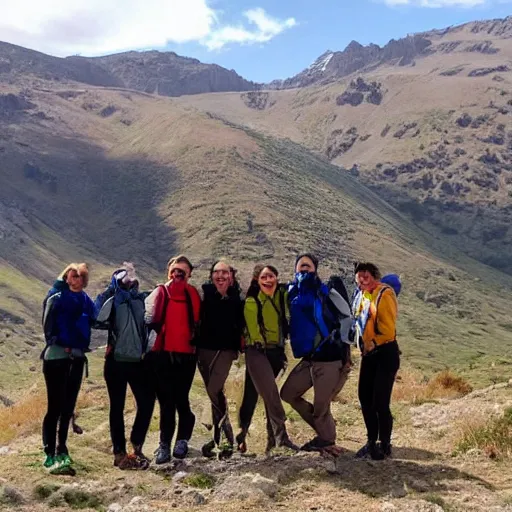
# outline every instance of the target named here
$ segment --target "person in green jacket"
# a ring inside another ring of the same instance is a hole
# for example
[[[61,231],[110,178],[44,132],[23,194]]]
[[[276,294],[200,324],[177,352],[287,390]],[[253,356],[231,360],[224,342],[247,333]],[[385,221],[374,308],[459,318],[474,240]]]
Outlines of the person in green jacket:
[[[289,448],[298,452],[298,447],[289,439],[285,425],[286,417],[275,379],[286,363],[284,351],[284,343],[287,333],[287,320],[288,312],[286,291],[278,285],[278,270],[269,264],[259,269],[257,277],[258,288],[251,287],[245,302],[244,311],[246,326],[246,377],[244,397],[240,412],[240,425],[242,430],[237,436],[238,447],[241,452],[246,450],[245,440],[259,394],[262,398],[266,409],[268,441],[266,450],[268,454],[275,446]]]

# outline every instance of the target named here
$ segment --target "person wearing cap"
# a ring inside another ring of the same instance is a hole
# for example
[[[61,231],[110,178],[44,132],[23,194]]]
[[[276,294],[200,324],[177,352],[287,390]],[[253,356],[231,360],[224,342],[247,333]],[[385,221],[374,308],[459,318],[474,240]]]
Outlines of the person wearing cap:
[[[168,260],[168,283],[159,285],[146,299],[146,322],[151,331],[150,342],[154,344],[146,359],[151,372],[151,382],[160,406],[160,443],[156,453],[155,463],[160,465],[171,461],[170,447],[176,428],[176,412],[178,416],[177,436],[172,455],[180,459],[185,458],[188,452],[188,443],[192,435],[195,423],[195,416],[191,409],[189,396],[196,369],[197,361],[195,344],[199,321],[201,300],[197,289],[188,283],[194,266],[186,256],[181,255]]]
[[[377,266],[369,262],[355,264],[355,275],[358,288],[352,304],[353,313],[356,321],[356,337],[362,352],[362,358],[359,378],[358,393],[367,432],[367,442],[356,454],[357,458],[370,457],[376,461],[391,456],[391,440],[393,419],[390,408],[391,395],[396,375],[400,365],[400,353],[396,337],[396,325],[398,306],[395,290],[400,290],[400,282],[398,276],[390,275],[384,284],[381,280],[381,273]]]
[[[330,409],[332,399],[340,392],[346,380],[351,365],[350,348],[347,343],[349,326],[351,322],[349,306],[336,290],[328,288],[320,279],[317,273],[318,260],[313,254],[301,254],[295,261],[295,278],[288,290],[290,309],[290,340],[295,357],[303,358],[289,375],[281,390],[281,398],[292,406],[314,430],[317,435],[300,448],[305,451],[317,451],[337,454],[335,422]],[[335,324],[341,337],[340,321],[341,317],[343,326],[343,341],[331,339]],[[319,309],[329,314],[335,320],[331,323],[314,307],[318,297],[322,297]],[[312,387],[314,391],[313,403],[306,400],[303,395]],[[329,324],[327,331],[319,325],[324,321]]]
[[[154,397],[149,385],[143,359],[147,350],[147,331],[144,318],[145,312],[144,298],[148,295],[139,291],[139,284],[133,263],[124,262],[121,268],[115,271],[105,291],[97,296],[95,303],[98,313],[96,328],[108,330],[108,339],[105,357],[104,374],[110,402],[109,422],[114,458],[114,465],[120,469],[147,469],[150,460],[143,454],[142,449],[148,430],[154,406]],[[126,396],[128,385],[135,399],[137,410],[130,437],[133,453],[127,454],[125,433],[124,414]]]

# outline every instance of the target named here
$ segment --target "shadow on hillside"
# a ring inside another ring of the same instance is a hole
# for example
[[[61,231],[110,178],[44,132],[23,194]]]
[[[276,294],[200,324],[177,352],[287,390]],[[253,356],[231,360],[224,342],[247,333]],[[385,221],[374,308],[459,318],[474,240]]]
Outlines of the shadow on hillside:
[[[32,227],[21,234],[26,240],[14,236],[5,252],[0,249],[0,255],[24,268],[30,264],[35,255],[30,252],[32,245],[28,240],[48,249],[60,259],[74,256],[60,247],[56,234],[77,248],[75,257],[87,255],[104,262],[120,262],[127,260],[163,270],[170,256],[176,253],[176,238],[174,229],[165,222],[158,210],[163,199],[179,187],[179,174],[174,167],[157,164],[144,156],[136,158],[111,158],[102,147],[72,135],[66,138],[47,133],[37,136],[28,129],[23,134],[23,150],[16,143],[9,144],[3,151],[0,202],[4,200],[19,205]],[[18,254],[20,261],[12,261],[12,254]]]

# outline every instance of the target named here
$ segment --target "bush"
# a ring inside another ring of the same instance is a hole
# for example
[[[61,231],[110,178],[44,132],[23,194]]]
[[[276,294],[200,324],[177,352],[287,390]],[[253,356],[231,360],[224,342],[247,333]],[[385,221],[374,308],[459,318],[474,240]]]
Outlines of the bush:
[[[459,441],[456,448],[455,453],[464,453],[472,449],[479,449],[492,459],[500,459],[512,457],[512,407],[508,407],[504,412],[503,416],[497,418],[493,418],[483,425],[467,425],[464,429],[462,437]]]
[[[215,483],[214,479],[211,475],[204,473],[192,473],[183,479],[183,483],[189,486],[197,488],[204,489],[213,488]]]
[[[453,391],[455,395],[463,396],[471,392],[472,388],[470,384],[461,377],[453,373],[449,370],[444,370],[432,378],[428,383],[427,388],[433,395],[439,394],[435,392],[439,389],[449,391]]]

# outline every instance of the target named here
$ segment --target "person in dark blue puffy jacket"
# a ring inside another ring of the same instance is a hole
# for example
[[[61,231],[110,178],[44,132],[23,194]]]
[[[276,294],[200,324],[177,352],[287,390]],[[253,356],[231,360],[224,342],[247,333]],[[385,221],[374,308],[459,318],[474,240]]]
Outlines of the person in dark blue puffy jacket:
[[[335,289],[323,284],[317,273],[318,259],[312,254],[303,254],[297,257],[295,268],[295,278],[288,288],[288,298],[290,310],[290,341],[294,356],[302,358],[289,375],[281,390],[281,398],[292,406],[314,430],[317,435],[300,448],[304,451],[318,451],[336,455],[339,450],[335,445],[336,437],[336,427],[330,408],[331,401],[341,390],[347,378],[351,363],[348,337],[351,320],[350,308],[347,302]],[[304,399],[304,395],[312,386],[314,391],[313,404]]]
[[[69,427],[74,411],[83,376],[84,368],[87,362],[85,354],[89,349],[91,337],[91,328],[95,321],[96,314],[94,304],[84,290],[88,283],[88,266],[84,263],[80,264],[72,263],[66,267],[48,293],[43,304],[43,326],[46,346],[41,355],[46,386],[48,407],[43,423],[42,430],[43,443],[46,456],[44,465],[53,474],[74,473],[67,446],[67,439]],[[58,426],[58,445],[57,442],[57,424]]]

